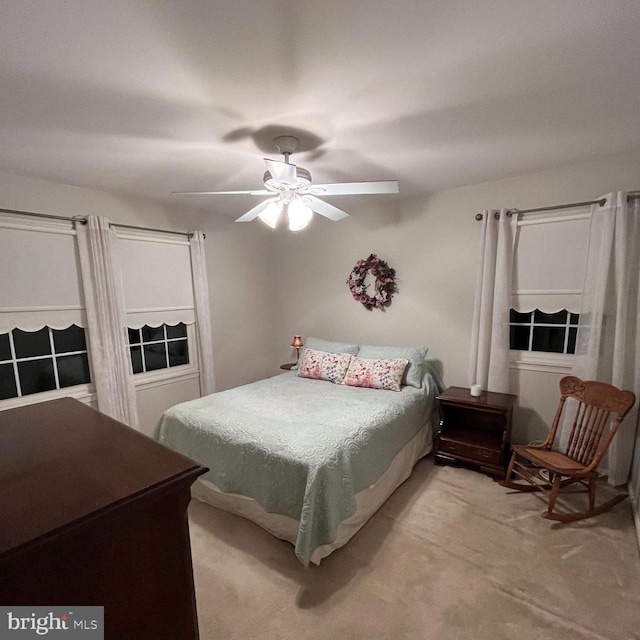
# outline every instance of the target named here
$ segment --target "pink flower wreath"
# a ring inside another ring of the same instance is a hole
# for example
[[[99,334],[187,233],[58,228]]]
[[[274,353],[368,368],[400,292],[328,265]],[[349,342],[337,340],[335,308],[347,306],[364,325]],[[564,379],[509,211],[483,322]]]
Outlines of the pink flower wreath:
[[[354,299],[361,303],[368,310],[375,308],[382,310],[391,305],[393,293],[397,293],[398,289],[395,279],[396,273],[385,261],[378,258],[376,254],[370,254],[366,260],[358,260],[349,276],[347,283]],[[372,297],[367,294],[368,285],[364,284],[365,278],[369,272],[376,278],[375,287],[375,293]]]

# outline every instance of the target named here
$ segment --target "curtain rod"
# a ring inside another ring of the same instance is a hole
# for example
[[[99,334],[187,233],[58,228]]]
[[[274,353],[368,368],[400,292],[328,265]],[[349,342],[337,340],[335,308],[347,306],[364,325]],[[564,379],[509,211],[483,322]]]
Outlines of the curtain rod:
[[[15,210],[0,208],[0,213],[9,213],[29,216],[47,219],[63,220],[65,221],[78,222],[84,225],[87,223],[87,218],[78,216],[72,217],[57,215]],[[116,227],[139,230],[156,232],[183,235],[185,235],[189,238],[193,237],[193,232],[173,231],[169,230],[146,227],[114,223],[110,223],[110,227]],[[206,238],[206,234],[202,235]]]
[[[173,231],[169,230],[146,227],[130,225],[123,224],[117,223],[110,223],[110,227],[114,227],[130,229],[147,231],[165,233],[172,234],[185,235],[189,238],[193,237],[193,232]],[[86,225],[86,218],[81,222]],[[202,235],[206,238],[206,234]]]
[[[515,209],[511,209],[506,212],[507,217],[511,217],[514,213],[518,213],[522,214],[538,212],[559,210],[564,209],[597,204],[603,207],[606,203],[606,198],[602,198],[597,200],[578,202],[571,203],[523,210]],[[640,192],[630,192],[627,197],[627,201],[640,198]],[[480,221],[484,218],[482,213],[478,213],[475,217],[476,221]],[[500,214],[497,211],[494,215],[497,220]]]

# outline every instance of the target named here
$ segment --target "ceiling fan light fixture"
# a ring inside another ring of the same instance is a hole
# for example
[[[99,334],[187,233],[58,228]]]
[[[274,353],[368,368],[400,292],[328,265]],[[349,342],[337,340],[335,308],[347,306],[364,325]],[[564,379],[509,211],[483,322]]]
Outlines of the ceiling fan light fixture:
[[[271,202],[268,207],[261,212],[258,216],[262,222],[263,222],[272,229],[276,229],[282,210],[282,205],[278,202]]]
[[[295,199],[288,205],[288,209],[289,231],[299,231],[307,227],[313,215],[313,211],[300,199]]]
[[[312,181],[310,172],[304,168],[296,166],[296,185],[295,189],[303,191],[308,189]],[[265,171],[263,178],[263,182],[266,189],[273,192],[279,192],[282,188],[281,183],[273,178],[270,171]]]
[[[250,222],[258,217],[270,228],[275,229],[283,212],[287,214],[290,231],[298,231],[306,228],[315,213],[333,221],[346,219],[350,214],[316,196],[365,195],[399,193],[398,180],[385,180],[320,184],[313,185],[310,171],[290,163],[290,156],[297,149],[298,140],[295,136],[285,135],[274,138],[275,144],[284,157],[284,162],[267,158],[263,158],[268,170],[263,175],[264,190],[179,192],[173,193],[218,195],[241,194],[260,196],[269,196],[268,198],[239,217],[235,222]]]

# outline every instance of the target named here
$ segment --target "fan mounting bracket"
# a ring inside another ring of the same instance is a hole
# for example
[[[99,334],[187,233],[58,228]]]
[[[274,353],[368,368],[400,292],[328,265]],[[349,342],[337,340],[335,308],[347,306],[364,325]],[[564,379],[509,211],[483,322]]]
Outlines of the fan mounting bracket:
[[[288,162],[288,156],[295,152],[298,145],[298,138],[294,136],[284,135],[283,136],[279,136],[274,139],[274,142],[280,153],[286,156]]]

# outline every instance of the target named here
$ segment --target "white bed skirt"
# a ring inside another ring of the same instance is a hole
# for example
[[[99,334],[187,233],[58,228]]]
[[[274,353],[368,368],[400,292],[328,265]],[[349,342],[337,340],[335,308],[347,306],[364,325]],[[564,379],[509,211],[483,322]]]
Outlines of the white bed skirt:
[[[437,412],[433,411],[427,424],[398,453],[387,470],[375,483],[355,494],[357,510],[338,526],[336,539],[332,542],[316,549],[309,560],[318,566],[321,560],[337,549],[345,545],[380,507],[396,489],[401,484],[409,477],[416,462],[432,450],[432,424]],[[192,497],[213,506],[249,519],[265,529],[273,535],[295,545],[298,534],[299,520],[286,516],[268,512],[254,499],[241,495],[221,492],[213,483],[201,478],[192,485]]]

